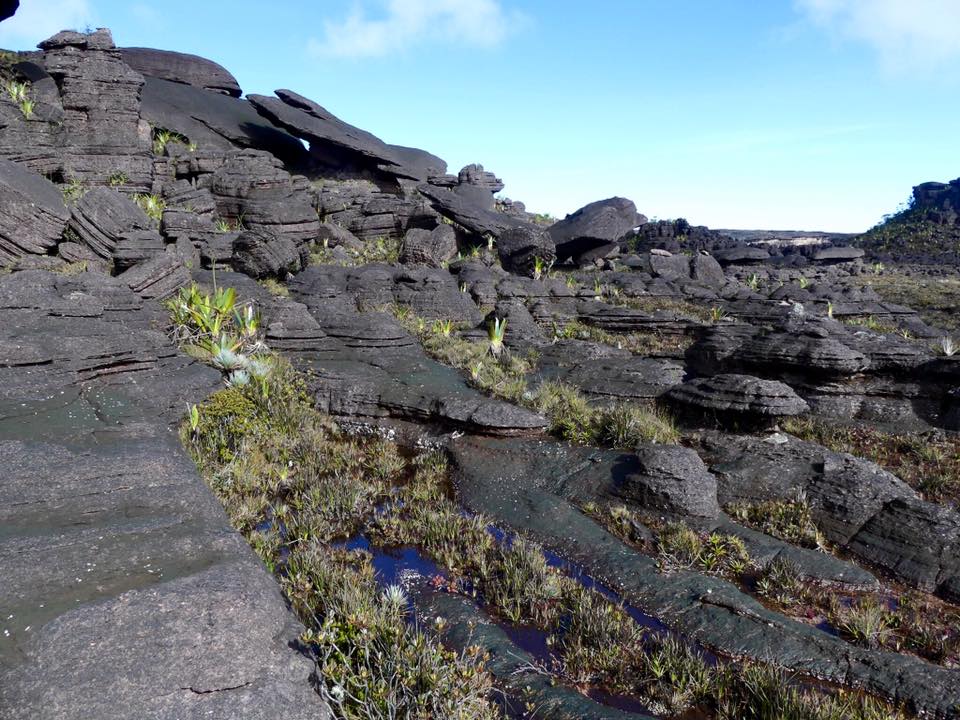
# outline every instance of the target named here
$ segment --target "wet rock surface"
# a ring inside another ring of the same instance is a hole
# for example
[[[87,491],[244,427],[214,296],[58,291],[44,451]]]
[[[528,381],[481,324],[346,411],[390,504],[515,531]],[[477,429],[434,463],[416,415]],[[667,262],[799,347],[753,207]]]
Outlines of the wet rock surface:
[[[631,464],[627,458],[578,452],[556,445],[529,446],[523,441],[464,438],[451,446],[458,494],[472,511],[483,513],[515,531],[527,531],[618,590],[628,601],[719,652],[741,657],[756,657],[820,677],[863,687],[935,714],[952,715],[959,700],[955,670],[933,667],[917,658],[853,647],[840,639],[773,612],[722,579],[686,572],[663,574],[653,559],[631,550],[586,515],[571,500],[593,497],[620,477]]]
[[[270,576],[236,533],[180,446],[174,429],[184,406],[218,386],[218,374],[181,355],[163,333],[163,310],[99,272],[66,277],[40,271],[23,271],[0,278],[0,301],[5,319],[0,346],[3,381],[0,453],[7,471],[1,485],[4,533],[0,545],[7,580],[0,595],[5,610],[0,648],[0,716],[49,718],[204,717],[273,717],[279,708],[293,717],[323,717],[324,710],[307,683],[312,664],[288,646],[298,633]]]

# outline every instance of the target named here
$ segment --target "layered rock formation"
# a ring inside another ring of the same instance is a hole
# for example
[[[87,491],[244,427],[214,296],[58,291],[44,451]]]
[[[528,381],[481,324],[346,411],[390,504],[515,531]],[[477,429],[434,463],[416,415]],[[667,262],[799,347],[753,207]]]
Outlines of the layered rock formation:
[[[231,288],[257,308],[258,339],[297,368],[312,406],[358,435],[397,439],[412,457],[428,447],[450,459],[456,512],[479,513],[496,525],[497,543],[513,531],[556,552],[542,560],[648,622],[648,630],[727,659],[765,663],[877,696],[932,717],[957,717],[960,686],[950,636],[938,664],[880,641],[862,642],[761,590],[787,563],[800,581],[850,598],[894,598],[891,579],[950,613],[960,600],[960,523],[949,457],[917,460],[943,473],[942,484],[922,482],[879,451],[869,460],[777,430],[796,415],[829,429],[947,442],[960,427],[960,354],[909,307],[884,301],[864,282],[864,251],[831,241],[791,247],[716,232],[681,221],[649,222],[627,198],[601,199],[548,226],[517,202],[498,199],[505,182],[479,164],[449,174],[445,161],[427,151],[391,144],[338,118],[317,102],[290,90],[245,98],[227,69],[196,56],[115,46],[108,31],[58,33],[26,60],[0,66],[3,79],[23,83],[35,104],[30,115],[11,96],[0,99],[0,305],[7,321],[0,331],[0,454],[6,462],[0,556],[8,573],[0,595],[0,717],[326,717],[330,709],[314,689],[325,682],[296,639],[300,630],[271,576],[233,529],[181,448],[175,430],[186,409],[222,385],[221,375],[173,345],[164,300],[191,283]],[[412,581],[410,601],[421,618],[442,606],[462,639],[476,629],[486,647],[541,660],[511,645],[522,633],[450,573]],[[593,686],[588,699],[547,666],[535,672],[500,655],[489,666],[501,690],[545,709],[546,717],[635,717]],[[956,222],[956,185],[918,187],[917,199],[945,226]],[[703,560],[715,548],[741,547],[751,562],[735,576]],[[706,548],[679,568],[665,538],[677,526]],[[786,530],[773,520],[803,516]]]

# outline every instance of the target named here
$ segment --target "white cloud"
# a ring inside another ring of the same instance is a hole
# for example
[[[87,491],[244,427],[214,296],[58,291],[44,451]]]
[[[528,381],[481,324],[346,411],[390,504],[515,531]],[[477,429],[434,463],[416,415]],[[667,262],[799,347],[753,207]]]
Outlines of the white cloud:
[[[960,59],[960,2],[956,0],[795,0],[795,6],[815,23],[842,37],[865,43],[876,51],[887,69],[897,72],[929,69]]]
[[[308,47],[310,53],[319,56],[351,58],[383,56],[422,42],[438,42],[475,47],[494,47],[524,22],[524,16],[516,11],[505,10],[499,0],[385,0],[383,16],[372,19],[360,5],[342,21],[325,21],[323,39],[310,39]]]
[[[23,50],[32,49],[41,41],[64,29],[84,30],[87,26],[93,23],[94,15],[88,0],[21,0],[19,9],[13,17],[0,23],[0,44],[9,49]]]

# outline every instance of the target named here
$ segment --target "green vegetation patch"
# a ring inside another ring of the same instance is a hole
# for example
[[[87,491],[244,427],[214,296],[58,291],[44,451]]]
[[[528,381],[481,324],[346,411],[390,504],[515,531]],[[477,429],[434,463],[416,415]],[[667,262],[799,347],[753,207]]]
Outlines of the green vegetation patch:
[[[893,270],[885,270],[880,274],[860,276],[863,284],[872,287],[882,299],[888,302],[904,305],[916,310],[922,319],[931,325],[950,331],[960,331],[960,276],[945,277],[916,274],[909,275]]]
[[[725,507],[726,512],[735,520],[769,535],[802,547],[814,549],[827,549],[827,542],[813,521],[812,511],[806,498],[802,493],[792,500],[771,500],[752,503],[748,502],[736,502]]]
[[[311,264],[319,265],[332,264],[350,267],[371,264],[394,264],[398,262],[402,247],[402,240],[398,238],[389,238],[381,236],[371,241],[364,242],[363,247],[356,249],[343,246],[344,255],[337,257],[326,241],[320,245],[314,245],[308,258]]]
[[[431,324],[415,316],[407,308],[392,308],[395,315],[406,329],[417,336],[427,353],[438,361],[464,371],[473,386],[506,400],[517,403],[543,414],[550,420],[552,434],[569,442],[631,449],[642,442],[677,443],[681,435],[671,416],[662,408],[631,403],[620,403],[605,407],[596,407],[575,387],[560,382],[546,381],[533,388],[528,387],[526,377],[531,371],[536,357],[519,355],[507,351],[503,346],[504,336],[507,330],[506,320],[490,323],[487,342],[466,340],[455,333],[456,327],[451,321],[436,321]]]

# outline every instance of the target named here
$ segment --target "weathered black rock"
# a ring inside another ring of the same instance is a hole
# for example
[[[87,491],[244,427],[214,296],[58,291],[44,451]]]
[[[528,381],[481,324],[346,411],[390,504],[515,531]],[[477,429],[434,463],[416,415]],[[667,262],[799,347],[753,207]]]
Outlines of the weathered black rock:
[[[835,263],[850,262],[861,258],[865,255],[864,249],[847,246],[830,246],[832,247],[821,248],[814,251],[811,258],[814,262],[825,263]]]
[[[674,387],[668,393],[669,398],[677,403],[704,411],[720,413],[729,413],[769,418],[786,417],[800,414],[810,409],[807,403],[786,384],[773,380],[764,380],[752,376],[739,374],[721,374],[712,377],[695,379]]]
[[[61,156],[63,177],[106,184],[110,177],[122,172],[130,186],[147,190],[152,180],[151,134],[149,124],[140,117],[140,93],[144,82],[143,77],[124,63],[115,47],[109,30],[100,29],[90,34],[64,31],[41,43],[44,69],[57,81],[64,113]]]
[[[292,177],[284,168],[280,160],[266,152],[254,150],[242,150],[232,154],[213,175],[211,187],[221,217],[234,219],[247,228],[287,238],[299,246],[317,238],[319,223],[305,179]]]
[[[163,251],[164,243],[153,222],[135,202],[111,188],[97,187],[85,193],[73,207],[69,227],[78,239],[102,259],[114,261],[118,269],[125,269],[143,260],[151,258]]]
[[[519,227],[506,230],[500,237],[496,247],[503,268],[508,271],[530,277],[534,277],[536,273],[538,260],[544,272],[553,264],[556,258],[556,251],[553,240],[548,232],[542,229],[531,227]]]
[[[350,249],[357,250],[362,248],[364,243],[351,232],[347,229],[336,224],[323,222],[319,226],[317,237],[317,241],[321,244],[326,244],[329,248],[344,247]]]
[[[680,446],[647,444],[635,449],[639,467],[626,475],[615,491],[621,497],[651,511],[660,511],[682,516],[712,518],[720,512],[717,497],[717,481],[694,451]]]
[[[19,0],[2,0],[0,3],[0,21],[10,18],[15,14],[19,6]]]
[[[462,185],[473,185],[488,190],[491,194],[495,194],[503,190],[505,186],[502,180],[496,177],[495,173],[485,171],[482,165],[476,164],[470,164],[461,169],[458,175],[458,182]]]
[[[498,238],[508,229],[528,225],[523,220],[493,211],[493,196],[482,188],[468,185],[460,186],[452,190],[423,183],[418,186],[419,192],[428,199],[436,211],[466,228],[480,238],[487,236]]]
[[[194,55],[169,51],[137,47],[119,48],[120,56],[126,64],[143,75],[185,84],[239,98],[242,93],[241,89],[233,75],[222,66],[210,60]]]
[[[701,253],[698,253],[691,258],[691,278],[696,281],[708,287],[716,289],[722,288],[727,280],[720,264],[713,256]]]
[[[405,167],[403,159],[381,140],[370,133],[343,122],[318,104],[290,90],[276,90],[277,97],[251,95],[247,98],[261,114],[273,123],[310,142],[312,151],[322,155],[325,148],[331,148],[338,152],[347,152],[359,163],[381,168],[395,175],[412,179],[426,179],[418,169]]]
[[[262,231],[244,231],[234,240],[232,262],[235,269],[256,278],[273,277],[283,278],[292,273],[298,272],[302,266],[301,255],[293,241],[288,238]]]
[[[307,152],[300,141],[262,117],[248,101],[184,84],[146,76],[141,99],[141,115],[153,126],[175,131],[197,145],[200,150],[232,151],[237,147],[268,151],[291,167],[300,167],[306,164]]]
[[[300,719],[328,717],[326,709],[310,685],[313,664],[291,647],[300,631],[272,579],[239,534],[230,529],[221,505],[204,485],[173,431],[186,407],[220,385],[219,374],[178,353],[161,329],[165,313],[159,305],[146,303],[119,280],[94,272],[68,277],[30,270],[0,277],[0,379],[0,460],[5,470],[0,486],[0,560],[5,572],[0,589],[0,718],[91,718],[273,718],[279,712]]]
[[[56,246],[70,216],[59,189],[47,179],[12,162],[0,159],[0,264],[4,265],[27,254],[45,254]]]
[[[754,502],[771,499],[794,500],[800,493],[809,500],[817,527],[832,541],[846,547],[870,564],[883,569],[901,580],[930,591],[938,591],[948,595],[960,571],[960,556],[955,552],[960,538],[960,518],[957,511],[920,500],[915,492],[895,476],[874,464],[848,454],[834,453],[818,445],[779,434],[760,441],[756,437],[723,435],[709,442],[710,468],[718,477],[718,494],[723,505],[740,500]]]
[[[457,255],[457,246],[455,230],[449,225],[441,224],[431,231],[415,228],[408,230],[404,237],[400,262],[410,266],[421,265],[436,268],[442,267]]]
[[[754,657],[821,678],[856,686],[905,703],[916,711],[951,717],[960,701],[956,670],[937,666],[908,655],[861,648],[842,639],[776,613],[722,579],[692,572],[662,572],[656,561],[627,546],[575,506],[582,497],[595,497],[596,488],[615,483],[636,466],[630,456],[545,442],[464,437],[452,442],[451,454],[458,497],[471,511],[482,513],[505,528],[528,533],[579,566],[582,571],[616,589],[623,600],[642,609],[670,627],[727,655],[744,658]]]
[[[744,245],[736,247],[717,250],[713,253],[714,257],[723,265],[744,264],[753,264],[767,262],[770,258],[770,253],[760,248]]]
[[[620,240],[627,236],[638,226],[645,222],[646,218],[638,213],[633,201],[623,198],[615,197],[587,205],[551,226],[548,230],[556,245],[558,260],[562,262],[571,259],[580,262],[597,257],[602,257],[617,247]]]

